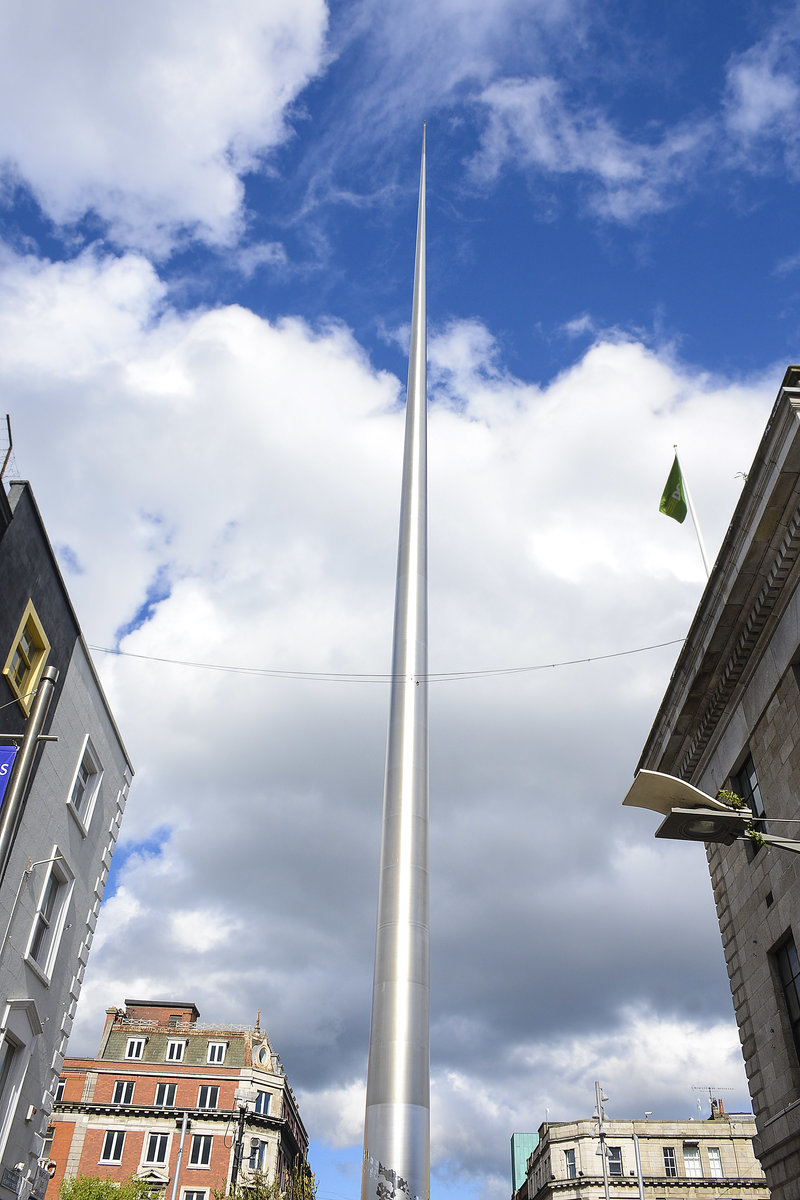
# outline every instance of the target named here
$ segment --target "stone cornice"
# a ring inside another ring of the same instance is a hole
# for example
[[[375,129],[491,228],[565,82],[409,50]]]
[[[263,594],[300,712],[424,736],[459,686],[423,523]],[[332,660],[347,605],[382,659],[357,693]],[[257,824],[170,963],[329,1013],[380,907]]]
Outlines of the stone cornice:
[[[800,574],[800,389],[800,367],[789,367],[754,460],[751,471],[638,765],[658,769],[688,780],[695,778],[739,689],[760,658],[757,649],[764,630],[776,622],[794,589],[786,586]]]

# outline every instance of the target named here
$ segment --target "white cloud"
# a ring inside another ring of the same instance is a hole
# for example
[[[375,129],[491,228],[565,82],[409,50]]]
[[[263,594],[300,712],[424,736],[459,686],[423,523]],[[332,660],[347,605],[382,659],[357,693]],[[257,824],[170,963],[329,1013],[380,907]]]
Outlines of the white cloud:
[[[275,0],[266,6],[253,0],[234,0],[222,7],[208,0],[128,3],[98,6],[85,0],[66,6],[54,0],[32,6],[14,2],[4,7],[0,45],[0,156],[7,182],[19,179],[28,184],[50,218],[58,224],[71,223],[92,212],[109,224],[112,237],[121,244],[164,254],[185,231],[211,243],[230,243],[241,226],[242,173],[256,167],[261,157],[287,137],[286,109],[323,62],[327,12],[324,0]]]
[[[651,142],[635,141],[622,135],[602,110],[571,104],[561,83],[551,76],[497,79],[481,92],[479,101],[488,111],[488,120],[481,138],[480,148],[469,164],[474,180],[490,183],[508,165],[534,168],[550,175],[575,175],[589,180],[588,204],[602,217],[626,223],[676,203],[679,188],[686,188],[712,146],[712,124],[702,121],[671,128]]]
[[[12,415],[18,464],[31,479],[50,534],[84,567],[68,581],[89,642],[110,644],[116,629],[133,623],[122,648],[141,655],[252,668],[377,673],[388,670],[403,415],[396,378],[374,371],[348,330],[334,324],[314,330],[298,319],[269,323],[239,306],[174,314],[148,264],[133,255],[53,266],[9,258],[0,299],[0,384]],[[620,806],[675,655],[671,650],[518,675],[431,685],[434,1147],[437,1169],[475,1178],[503,1173],[509,1129],[538,1125],[544,1096],[584,1112],[586,1082],[602,1062],[607,1091],[649,1108],[679,1103],[668,1051],[662,1053],[663,1077],[631,1083],[629,1065],[644,1045],[672,1046],[689,1075],[718,1078],[734,1027],[703,854],[652,840],[652,821]],[[252,1021],[258,1009],[298,1091],[312,1136],[337,1142],[355,1135],[367,1039],[387,696],[384,686],[229,674],[132,658],[100,659],[100,668],[137,773],[122,830],[124,842],[158,840],[127,860],[118,894],[105,905],[71,1044],[73,1054],[95,1047],[106,1006],[134,994],[188,996],[206,1019]],[[600,339],[548,386],[512,376],[490,331],[474,321],[452,324],[432,339],[430,458],[431,669],[437,671],[532,666],[612,653],[683,636],[704,575],[691,532],[658,514],[658,502],[677,440],[709,547],[720,544],[781,375],[743,383],[696,373],[667,354],[619,336]],[[75,367],[61,378],[68,340],[78,348]],[[694,1058],[677,1053],[689,1031]]]

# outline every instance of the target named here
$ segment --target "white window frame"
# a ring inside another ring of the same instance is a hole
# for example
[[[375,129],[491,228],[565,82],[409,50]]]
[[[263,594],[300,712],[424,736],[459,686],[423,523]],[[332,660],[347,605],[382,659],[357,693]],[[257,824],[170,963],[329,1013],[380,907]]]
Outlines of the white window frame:
[[[272,1094],[269,1090],[258,1089],[254,1110],[256,1114],[265,1115],[269,1115]]]
[[[677,1157],[675,1147],[671,1146],[663,1146],[662,1151],[664,1166],[665,1178],[678,1178]]]
[[[214,1085],[205,1084],[199,1086],[198,1093],[197,1107],[201,1109],[216,1110],[219,1104],[219,1085]],[[212,1093],[214,1104],[208,1103]]]
[[[213,1147],[213,1134],[192,1134],[188,1165],[196,1169],[210,1169]],[[202,1147],[202,1153],[196,1153],[196,1148],[199,1152]],[[201,1161],[205,1155],[207,1161]]]
[[[171,1133],[161,1130],[147,1130],[144,1136],[142,1166],[164,1167],[168,1166],[170,1155]],[[151,1150],[153,1143],[157,1138],[156,1144],[159,1151],[163,1151],[162,1157],[151,1157]]]
[[[176,1084],[162,1081],[157,1083],[154,1103],[155,1107],[175,1108],[175,1102]],[[158,1099],[160,1089],[172,1089],[170,1102],[162,1101]]]
[[[614,1178],[620,1178],[624,1176],[624,1171],[621,1146],[612,1146],[608,1145],[608,1165],[609,1177]],[[618,1168],[618,1170],[611,1168]]]
[[[124,1056],[126,1060],[142,1060],[147,1039],[143,1036],[137,1036],[127,1038],[126,1048]]]
[[[184,1188],[182,1195],[182,1200],[206,1200],[208,1193],[208,1189]]]
[[[91,741],[87,734],[84,739],[69,789],[67,806],[83,837],[87,835],[99,792],[103,774],[103,767]],[[85,785],[81,792],[79,804],[75,802],[76,791],[79,785],[82,771],[87,768]]]
[[[125,1130],[112,1128],[105,1130],[99,1163],[110,1164],[121,1164],[125,1139]],[[109,1156],[106,1156],[107,1147],[110,1152]],[[110,1139],[112,1139],[111,1146],[108,1145]]]
[[[564,1149],[566,1178],[569,1179],[577,1179],[577,1172],[576,1153],[574,1148]]]
[[[125,1105],[132,1104],[135,1085],[134,1081],[128,1080],[115,1080],[113,1094],[112,1103],[116,1104]]]
[[[49,985],[65,926],[67,914],[74,888],[75,876],[57,846],[54,846],[48,860],[49,868],[46,873],[38,896],[36,913],[32,925],[24,958],[26,963],[45,985]],[[54,880],[56,885],[54,892],[51,886]]]
[[[219,1065],[224,1063],[228,1046],[228,1042],[214,1041],[209,1041],[207,1053],[207,1062]]]
[[[720,1148],[715,1146],[708,1146],[707,1148],[709,1163],[709,1171],[710,1177],[719,1179],[724,1178]]]
[[[700,1154],[699,1144],[696,1142],[683,1142],[684,1173],[687,1178],[703,1178],[702,1164]]]
[[[55,1102],[57,1103],[62,1101],[65,1087],[66,1079],[63,1077],[59,1077],[56,1087],[54,1098]]]
[[[183,1062],[186,1048],[186,1039],[168,1039],[166,1048],[165,1061],[172,1062]]]
[[[6,1070],[2,1071],[0,1103],[0,1160],[4,1154],[21,1097],[29,1064],[36,1045],[36,1037],[44,1032],[35,1001],[31,999],[6,1000],[0,1019],[0,1047],[8,1045],[12,1048],[12,1054]]]

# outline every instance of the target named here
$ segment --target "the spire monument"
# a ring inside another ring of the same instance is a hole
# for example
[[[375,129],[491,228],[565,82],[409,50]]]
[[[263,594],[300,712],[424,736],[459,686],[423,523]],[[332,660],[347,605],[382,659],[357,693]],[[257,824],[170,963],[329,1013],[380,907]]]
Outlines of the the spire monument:
[[[430,1187],[429,978],[427,611],[427,395],[426,358],[425,133],[423,129],[397,569],[390,709],[387,747],[372,1013],[369,1049],[361,1200],[428,1200]]]

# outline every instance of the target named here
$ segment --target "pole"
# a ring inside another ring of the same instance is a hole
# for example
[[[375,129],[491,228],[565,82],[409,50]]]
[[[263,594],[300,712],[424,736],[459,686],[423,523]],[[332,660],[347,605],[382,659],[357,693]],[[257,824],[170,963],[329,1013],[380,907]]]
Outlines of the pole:
[[[604,1188],[604,1200],[610,1200],[609,1191],[609,1183],[606,1140],[604,1125],[603,1092],[599,1081],[595,1081],[596,1105],[598,1124],[598,1136],[600,1144],[600,1154],[601,1158]]]
[[[20,751],[16,758],[14,772],[7,791],[0,819],[0,883],[4,878],[17,828],[24,808],[24,798],[38,744],[38,739],[44,724],[58,677],[58,671],[53,667],[45,667],[41,677]]]
[[[687,481],[679,460],[677,445],[674,445],[675,456],[678,464],[685,497],[695,530],[706,574],[708,579],[711,575],[704,543],[689,489]]]
[[[244,1124],[247,1112],[247,1106],[245,1104],[240,1107],[236,1138],[234,1150],[230,1189],[230,1195],[234,1195],[243,1153]]]
[[[188,1112],[184,1111],[183,1113],[179,1143],[176,1160],[175,1171],[171,1193],[171,1200],[176,1200],[180,1170],[188,1121]]]
[[[637,1171],[639,1195],[639,1200],[645,1200],[640,1148],[638,1135],[634,1130],[633,1137],[636,1166]]]
[[[429,1199],[430,1184],[429,976],[427,620],[427,435],[425,205],[426,166],[423,130],[398,550],[391,689],[384,795],[371,1029],[369,1045],[361,1200],[385,1200],[389,1197]]]

